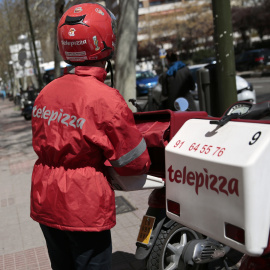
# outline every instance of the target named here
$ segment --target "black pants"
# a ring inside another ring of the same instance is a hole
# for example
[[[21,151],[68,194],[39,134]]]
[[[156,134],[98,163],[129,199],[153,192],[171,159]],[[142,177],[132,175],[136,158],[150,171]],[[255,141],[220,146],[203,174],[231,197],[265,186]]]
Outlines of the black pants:
[[[40,224],[43,233],[46,240],[47,246],[52,268],[54,270],[111,270],[112,247],[110,230],[99,232],[79,232],[63,231]]]

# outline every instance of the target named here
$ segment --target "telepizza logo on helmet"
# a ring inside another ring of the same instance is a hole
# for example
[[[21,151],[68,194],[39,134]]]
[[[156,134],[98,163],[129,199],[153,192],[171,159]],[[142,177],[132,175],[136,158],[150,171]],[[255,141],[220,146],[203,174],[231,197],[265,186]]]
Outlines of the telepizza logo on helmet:
[[[72,41],[63,40],[61,41],[62,45],[67,46],[72,46],[70,47],[74,46],[78,46],[82,45],[87,44],[87,41],[86,40],[82,40]]]
[[[199,195],[199,190],[202,186],[209,190],[218,193],[216,194],[223,193],[228,196],[234,194],[239,197],[239,191],[238,186],[239,180],[235,178],[228,179],[223,176],[217,176],[213,174],[209,174],[207,169],[203,168],[203,172],[189,171],[185,165],[182,171],[178,169],[176,170],[173,169],[172,165],[168,168],[169,178],[169,182],[174,182],[185,185],[186,184],[190,186],[194,186],[196,194]]]

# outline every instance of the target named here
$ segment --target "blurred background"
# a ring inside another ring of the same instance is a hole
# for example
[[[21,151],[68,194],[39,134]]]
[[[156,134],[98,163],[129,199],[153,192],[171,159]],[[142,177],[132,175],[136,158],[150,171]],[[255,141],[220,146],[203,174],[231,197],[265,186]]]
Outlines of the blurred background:
[[[55,78],[61,75],[66,65],[61,59],[56,47],[56,27],[61,16],[70,6],[92,1],[61,0],[0,0],[1,23],[0,34],[1,38],[0,47],[0,74],[1,92],[11,99],[15,99],[22,96],[24,92],[35,91],[30,93],[34,98],[45,85]],[[133,32],[137,37],[135,60],[125,64],[134,66],[134,70],[152,72],[154,78],[166,70],[166,51],[172,49],[177,52],[179,59],[189,65],[208,63],[215,63],[216,57],[214,32],[215,32],[214,12],[213,5],[216,0],[137,0],[136,5],[132,4],[133,11],[136,16],[136,20],[130,20],[130,24],[125,23],[125,31]],[[242,72],[250,70],[268,71],[270,67],[270,26],[269,22],[270,12],[270,0],[228,0],[230,6],[228,24],[232,25],[232,35],[236,72]],[[118,20],[127,15],[126,6],[131,5],[131,1],[123,0],[101,1],[97,0],[92,2],[97,2],[109,8],[116,16]],[[118,49],[128,45],[128,38],[119,39],[125,33],[121,26],[118,33]],[[118,66],[112,63],[117,72]],[[136,80],[135,74],[130,74]],[[136,95],[140,95],[137,88]]]

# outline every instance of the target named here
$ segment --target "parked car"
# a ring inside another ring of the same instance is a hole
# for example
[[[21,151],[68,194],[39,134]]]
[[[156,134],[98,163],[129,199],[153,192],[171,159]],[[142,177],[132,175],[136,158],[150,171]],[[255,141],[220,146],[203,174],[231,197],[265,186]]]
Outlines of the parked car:
[[[236,76],[236,82],[237,96],[237,100],[240,101],[246,101],[254,103],[256,103],[256,92],[252,84],[247,81],[243,78],[237,75]],[[197,71],[202,68],[207,68],[208,64],[198,64],[200,65],[195,65],[189,66],[189,68],[192,74],[194,80],[196,84],[196,88],[193,92],[192,90],[191,92],[195,101],[196,107],[199,111],[199,100],[198,96],[197,79]],[[212,63],[212,67],[214,66]]]
[[[255,50],[249,50],[244,52],[238,56],[236,56],[236,70],[239,71],[247,71],[255,68],[259,66],[260,65],[270,65],[270,49],[257,49]]]
[[[156,87],[158,83],[158,76],[153,72],[149,70],[145,71],[137,71],[136,74],[136,84],[137,96],[147,95],[149,91],[149,89],[152,89]]]
[[[206,58],[200,61],[200,63],[205,64],[207,63],[212,64],[216,64],[216,57],[209,57],[207,58]]]

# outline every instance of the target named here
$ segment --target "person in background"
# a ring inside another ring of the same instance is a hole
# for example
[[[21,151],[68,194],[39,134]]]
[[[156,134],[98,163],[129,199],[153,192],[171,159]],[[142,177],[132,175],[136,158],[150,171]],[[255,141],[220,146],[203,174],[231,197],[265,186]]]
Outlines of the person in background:
[[[0,90],[1,94],[3,101],[6,99],[6,93],[5,89],[3,89],[1,91]]]
[[[114,15],[102,5],[94,3],[85,3],[71,7],[65,12],[59,22],[57,30],[58,47],[61,55],[66,62],[75,67],[75,71],[64,75],[54,80],[44,87],[35,101],[32,116],[33,147],[38,157],[33,169],[31,192],[31,217],[39,223],[45,238],[53,270],[111,270],[112,248],[110,229],[116,225],[115,195],[109,179],[108,171],[104,163],[108,161],[119,175],[137,175],[146,173],[150,165],[150,160],[146,144],[134,121],[133,114],[118,91],[104,84],[107,73],[105,67],[114,54],[116,39],[116,25]]]
[[[178,61],[178,57],[176,53],[172,50],[168,50],[166,55],[166,59],[168,63],[168,70],[160,75],[159,81],[162,87],[162,108],[165,109],[175,110],[174,103],[175,100],[180,97],[183,97],[187,99],[189,103],[189,110],[196,110],[195,104],[190,90],[195,90],[195,83],[192,76],[190,71],[186,65],[186,64],[181,61]]]

